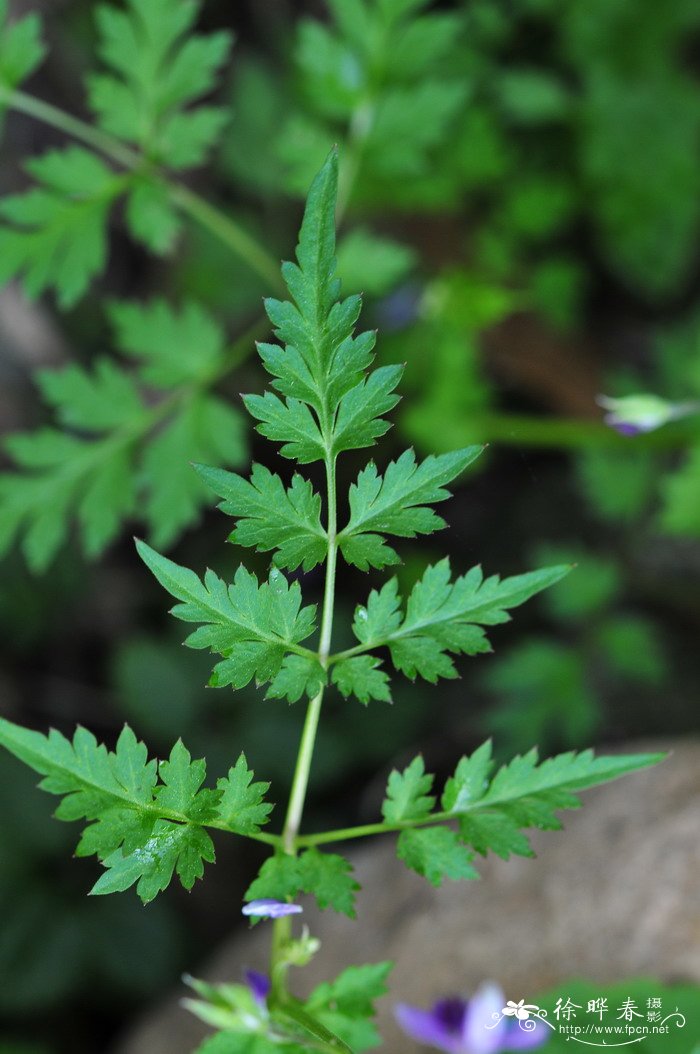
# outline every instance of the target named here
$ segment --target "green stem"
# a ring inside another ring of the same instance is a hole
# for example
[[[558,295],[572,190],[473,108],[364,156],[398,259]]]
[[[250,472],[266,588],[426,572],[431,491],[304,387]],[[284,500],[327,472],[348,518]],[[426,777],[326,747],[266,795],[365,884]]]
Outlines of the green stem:
[[[284,827],[281,837],[281,844],[286,853],[295,855],[300,842],[299,833],[308,787],[311,765],[324,693],[322,687],[315,697],[309,702],[299,748]],[[324,670],[328,668],[333,622],[337,552],[337,498],[335,474],[335,456],[329,451],[325,459],[328,504],[327,529],[328,542],[324,596],[318,655],[318,659]],[[279,999],[285,995],[285,973],[280,964],[285,944],[289,941],[291,934],[291,921],[288,916],[274,921],[271,960],[271,976],[274,996]]]
[[[282,836],[286,853],[294,853],[305,802],[313,753],[324,692],[323,687],[309,703],[299,749],[286,818]],[[326,459],[326,468],[328,495],[328,523],[327,527],[328,543],[324,597],[318,656],[319,661],[324,669],[328,669],[332,631],[337,557],[337,505],[334,458],[329,455]]]
[[[458,819],[457,815],[447,812],[437,812],[420,819],[401,821],[390,823],[381,822],[302,836],[297,839],[297,845],[304,848],[331,843],[340,842],[387,833],[396,832],[417,827]]]
[[[353,657],[386,645],[387,640],[382,640],[378,642],[376,641],[366,644],[360,644],[341,652],[330,655],[328,661],[329,666]]]
[[[337,498],[335,474],[335,455],[328,454],[325,461],[327,484],[328,506],[327,528],[328,548],[326,568],[326,577],[322,621],[319,648],[319,660],[324,668],[327,668],[330,649],[333,620],[337,553]]]
[[[307,790],[311,764],[324,692],[322,688],[315,697],[309,701],[299,749],[282,837],[285,852],[294,854]]]
[[[233,830],[225,824],[214,821],[208,821],[200,826],[223,831],[229,834],[233,834],[243,838],[254,840],[277,849],[280,843],[280,836],[259,831],[259,832],[252,833],[248,831],[240,832]]]
[[[46,124],[88,145],[127,169],[135,169],[143,165],[143,160],[138,152],[91,125],[69,114],[57,107],[25,93],[0,86],[0,103]]]
[[[173,204],[213,234],[267,283],[277,290],[283,290],[278,263],[235,221],[184,185],[170,181],[157,171],[151,171],[151,175],[161,183]],[[0,86],[0,103],[46,124],[82,142],[131,171],[147,168],[148,163],[141,154],[108,134],[52,105],[25,93]]]

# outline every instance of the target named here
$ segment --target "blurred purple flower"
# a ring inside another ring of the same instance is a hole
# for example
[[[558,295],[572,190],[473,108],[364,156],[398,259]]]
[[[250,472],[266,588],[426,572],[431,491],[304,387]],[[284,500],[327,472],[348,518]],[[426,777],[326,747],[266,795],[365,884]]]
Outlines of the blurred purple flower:
[[[483,984],[469,1001],[456,997],[439,1001],[429,1010],[403,1005],[396,1006],[395,1015],[402,1030],[415,1040],[450,1054],[490,1054],[533,1049],[544,1044],[549,1037],[548,1028],[531,1017],[509,1021],[502,1011],[506,1005],[504,994],[496,984]]]
[[[380,323],[382,330],[394,332],[404,329],[416,321],[420,311],[420,299],[423,291],[418,284],[411,282],[403,285],[381,300],[377,309]]]
[[[621,434],[627,436],[633,436],[655,430],[672,421],[699,412],[700,404],[696,402],[673,403],[653,394],[639,394],[616,398],[600,395],[595,400],[606,411],[603,421]]]
[[[273,899],[260,899],[254,900],[247,904],[242,908],[242,913],[247,916],[263,917],[268,918],[278,918],[284,916],[301,913],[304,909],[299,905],[285,902]]]
[[[258,1006],[262,1009],[266,1009],[267,1005],[267,997],[271,989],[271,983],[268,977],[263,973],[250,969],[245,971],[245,981]]]

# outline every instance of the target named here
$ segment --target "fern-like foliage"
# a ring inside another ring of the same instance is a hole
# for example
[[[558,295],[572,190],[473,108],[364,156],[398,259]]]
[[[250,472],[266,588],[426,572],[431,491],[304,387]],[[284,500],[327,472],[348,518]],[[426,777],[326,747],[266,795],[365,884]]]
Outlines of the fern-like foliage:
[[[338,172],[335,150],[311,186],[297,247],[297,263],[283,263],[282,272],[292,300],[267,299],[265,306],[281,344],[260,343],[258,351],[275,389],[243,398],[261,433],[281,445],[280,454],[301,464],[323,460],[331,487],[331,500],[335,505],[334,465],[341,452],[371,446],[390,426],[384,416],[396,405],[401,366],[372,367],[375,332],[355,333],[362,300],[356,294],[343,299],[335,269],[335,212]],[[496,577],[483,581],[479,568],[451,583],[448,562],[444,561],[427,571],[410,596],[405,615],[400,614],[396,580],[392,580],[356,613],[354,628],[360,646],[330,661],[333,682],[345,697],[354,695],[362,702],[389,699],[388,679],[377,656],[360,654],[388,645],[395,666],[412,678],[418,674],[433,682],[440,676],[457,676],[448,652],[475,654],[490,647],[480,626],[507,621],[507,611],[562,577],[569,568],[561,567],[501,581]],[[481,447],[471,447],[417,464],[412,450],[390,464],[382,477],[371,462],[349,491],[349,519],[333,540],[347,561],[363,568],[383,566],[399,559],[384,537],[429,534],[445,525],[429,505],[450,496],[446,486],[479,455]],[[331,540],[319,517],[321,504],[308,481],[296,474],[289,489],[268,470],[256,466],[250,480],[218,469],[199,466],[199,474],[223,499],[222,510],[238,519],[231,541],[271,552],[278,566],[311,568],[326,558]],[[230,662],[218,665],[214,684],[245,684],[254,674],[260,683],[272,680],[270,695],[296,699],[305,693],[313,698],[327,677],[313,654],[290,654],[285,660],[277,642],[274,665],[244,663],[234,676]],[[154,554],[141,553],[168,589],[181,600],[182,582],[156,569]],[[207,636],[208,646],[224,656],[232,641]],[[275,571],[280,590],[288,589],[284,576]],[[194,573],[178,568],[180,578]]]
[[[385,820],[397,828],[404,827],[398,838],[397,853],[406,865],[438,887],[444,879],[479,878],[472,862],[476,853],[484,856],[491,851],[506,860],[512,855],[534,856],[524,829],[559,830],[562,825],[557,815],[558,810],[573,809],[580,807],[578,792],[656,763],[664,757],[659,754],[595,757],[592,751],[570,752],[539,762],[536,749],[515,758],[495,772],[491,741],[487,741],[472,754],[461,758],[453,775],[447,780],[437,810],[436,798],[428,793],[433,789],[434,777],[425,773],[422,757],[418,757],[401,773],[393,771],[389,779],[383,813]]]
[[[427,170],[433,149],[442,142],[467,97],[469,84],[456,63],[448,63],[465,24],[458,14],[429,10],[428,0],[330,0],[331,23],[306,18],[300,22],[295,54],[303,111],[293,116],[283,132],[280,151],[291,169],[290,180],[303,191],[326,143],[342,129],[347,138],[350,165],[359,160],[363,167],[363,185],[388,201],[395,201],[397,178],[408,189],[397,192],[410,195],[410,186]]]
[[[159,555],[143,543],[137,543],[140,554],[162,585],[181,602],[172,609],[172,614],[184,621],[201,623],[200,627],[186,639],[185,643],[194,648],[206,648],[225,657],[214,669],[210,682],[211,686],[241,688],[255,678],[257,685],[272,681],[271,694],[277,695],[279,687],[289,676],[289,661],[295,657],[309,664],[309,677],[312,667],[318,667],[317,677],[325,678],[314,654],[298,646],[314,629],[315,607],[301,607],[301,591],[298,583],[289,584],[280,571],[272,570],[268,582],[259,584],[255,576],[241,566],[229,587],[213,571],[207,571],[203,581],[193,572]],[[311,690],[315,695],[320,684],[314,684]]]
[[[440,677],[453,678],[458,675],[449,653],[473,655],[490,651],[491,646],[482,627],[500,624],[509,620],[508,609],[518,606],[537,593],[558,581],[571,569],[566,564],[501,580],[498,575],[485,579],[479,566],[452,582],[449,561],[445,559],[427,568],[423,576],[414,586],[403,611],[396,578],[389,580],[380,591],[372,590],[366,605],[356,608],[353,628],[360,645],[337,656],[333,674],[337,678],[354,676],[349,672],[355,669],[358,682],[363,681],[361,662],[366,664],[368,656],[360,654],[388,647],[395,668],[413,680],[417,675],[434,684]]]
[[[110,4],[96,6],[98,52],[106,71],[89,75],[87,83],[89,105],[99,127],[91,137],[105,156],[81,145],[52,150],[25,164],[33,185],[27,191],[0,199],[0,284],[18,276],[30,298],[54,288],[59,305],[67,309],[83,296],[92,280],[104,271],[108,255],[108,225],[114,205],[123,199],[126,225],[133,238],[153,253],[168,253],[180,228],[179,206],[164,177],[166,170],[178,171],[201,164],[224,128],[226,111],[211,105],[191,105],[211,91],[230,50],[231,38],[225,31],[203,36],[192,33],[200,5],[192,0],[129,0],[124,10]],[[36,15],[3,29],[5,5],[0,6],[0,108],[10,91],[34,69],[43,55]]]
[[[204,36],[190,33],[198,15],[198,3],[188,0],[128,0],[125,10],[110,5],[99,5],[95,12],[100,41],[98,52],[108,72],[89,75],[88,81],[89,103],[101,127],[113,136],[135,145],[149,161],[173,168],[185,168],[202,163],[226,121],[226,112],[218,107],[190,105],[215,88],[218,72],[229,55],[231,35],[224,31]]]
[[[12,435],[4,444],[21,471],[0,475],[0,553],[8,547],[19,532],[28,564],[37,571],[46,570],[66,536],[73,516],[77,517],[86,554],[96,556],[117,536],[125,520],[138,513],[145,519],[153,542],[167,546],[196,518],[210,491],[190,469],[190,461],[214,457],[235,465],[245,460],[246,450],[240,414],[208,390],[213,380],[227,369],[227,351],[223,331],[196,303],[188,303],[177,311],[161,300],[143,305],[117,303],[110,310],[117,345],[130,362],[118,364],[108,357],[99,358],[91,369],[75,365],[37,372],[37,382],[44,398],[55,415],[55,424],[33,433]]]
[[[91,891],[94,895],[120,892],[134,885],[145,904],[168,886],[175,872],[187,890],[203,875],[204,863],[214,863],[214,847],[206,827],[217,828],[251,836],[267,821],[271,806],[262,800],[270,784],[253,783],[243,755],[215,790],[202,787],[207,770],[204,760],[193,760],[180,740],[175,745],[167,761],[148,760],[147,749],[126,726],[112,753],[89,732],[79,727],[72,742],[54,730],[46,736],[0,719],[0,744],[44,777],[40,786],[47,792],[64,796],[55,815],[62,821],[88,820],[76,851],[77,856],[96,855],[106,869]]]

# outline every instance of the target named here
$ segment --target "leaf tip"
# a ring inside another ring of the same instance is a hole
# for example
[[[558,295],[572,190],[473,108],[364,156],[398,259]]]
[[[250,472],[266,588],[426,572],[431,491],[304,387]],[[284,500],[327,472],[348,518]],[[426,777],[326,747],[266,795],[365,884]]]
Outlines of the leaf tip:
[[[136,536],[133,536],[134,543],[138,554],[144,562],[148,563],[150,555],[154,554],[154,550],[142,539]]]

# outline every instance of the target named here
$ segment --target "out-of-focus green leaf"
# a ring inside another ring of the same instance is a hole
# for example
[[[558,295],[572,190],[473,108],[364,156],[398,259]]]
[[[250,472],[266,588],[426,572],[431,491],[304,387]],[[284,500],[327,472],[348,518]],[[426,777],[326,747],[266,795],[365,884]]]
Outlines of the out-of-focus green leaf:
[[[94,74],[88,79],[89,103],[100,125],[110,134],[140,147],[149,159],[176,169],[200,164],[220,133],[226,118],[225,111],[209,106],[188,109],[190,104],[211,91],[215,85],[218,71],[228,56],[231,44],[231,34],[220,32],[205,36],[191,33],[199,5],[188,0],[128,0],[126,9],[100,4],[95,11],[100,38],[99,54],[109,73]]]
[[[337,258],[337,269],[346,293],[365,293],[375,296],[386,294],[404,278],[416,263],[416,251],[411,247],[374,234],[366,228],[355,228],[339,242]]]

